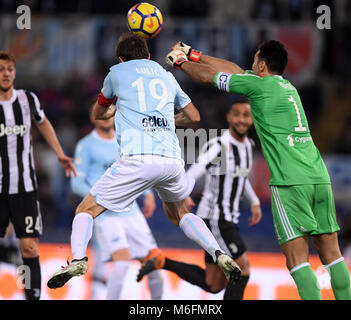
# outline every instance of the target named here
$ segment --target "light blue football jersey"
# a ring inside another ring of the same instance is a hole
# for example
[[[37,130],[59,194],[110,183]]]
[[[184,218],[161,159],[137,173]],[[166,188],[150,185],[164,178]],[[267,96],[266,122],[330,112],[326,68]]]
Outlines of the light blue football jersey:
[[[105,98],[109,98],[117,97],[117,110],[115,115],[116,135],[120,148],[121,155],[128,155],[151,154],[174,158],[181,159],[181,152],[175,131],[174,108],[181,109],[191,102],[190,98],[184,92],[180,87],[173,75],[156,62],[148,59],[138,59],[125,62],[112,66],[104,81],[103,87],[101,91]]]
[[[78,142],[75,149],[74,162],[77,172],[77,176],[73,176],[71,179],[71,187],[73,192],[79,196],[84,197],[89,193],[91,188],[95,183],[105,172],[119,157],[119,146],[117,143],[116,139],[107,140],[99,137],[95,130],[80,140]],[[127,214],[133,214],[141,212],[136,202],[135,201],[130,211],[115,213],[120,215]],[[107,210],[105,213],[112,213]]]

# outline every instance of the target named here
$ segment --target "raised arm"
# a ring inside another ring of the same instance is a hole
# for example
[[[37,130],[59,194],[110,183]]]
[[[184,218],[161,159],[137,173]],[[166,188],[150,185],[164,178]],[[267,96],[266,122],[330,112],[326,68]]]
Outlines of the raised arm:
[[[179,50],[185,53],[189,61],[198,62],[198,63],[207,65],[213,68],[217,72],[223,72],[233,74],[240,74],[244,73],[244,70],[234,63],[227,60],[206,55],[205,56],[202,52],[192,48],[192,47],[180,41],[173,46],[172,50]]]
[[[192,79],[199,82],[208,84],[213,85],[213,81],[214,77],[217,72],[217,70],[211,66],[206,64],[201,64],[189,61],[185,61],[181,66],[180,69],[190,76]]]
[[[245,71],[236,64],[227,60],[206,55],[202,54],[199,61],[200,64],[204,64],[210,66],[218,72],[224,72],[232,74],[243,74],[244,72]]]
[[[179,69],[183,71],[187,74],[194,80],[203,83],[207,84],[214,85],[214,79],[215,75],[219,72],[223,72],[222,69],[217,69],[219,63],[214,63],[214,67],[210,64],[193,62],[188,60],[184,52],[179,50],[174,50],[169,53],[166,58],[166,62],[170,65],[177,69]]]

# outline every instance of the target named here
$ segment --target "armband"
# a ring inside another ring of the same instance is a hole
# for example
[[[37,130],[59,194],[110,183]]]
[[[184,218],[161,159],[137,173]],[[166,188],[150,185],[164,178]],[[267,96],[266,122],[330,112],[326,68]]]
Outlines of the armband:
[[[98,103],[99,105],[104,107],[108,107],[113,104],[114,104],[114,103],[117,99],[117,97],[116,96],[112,98],[108,99],[101,93],[103,92],[100,92],[98,98]]]

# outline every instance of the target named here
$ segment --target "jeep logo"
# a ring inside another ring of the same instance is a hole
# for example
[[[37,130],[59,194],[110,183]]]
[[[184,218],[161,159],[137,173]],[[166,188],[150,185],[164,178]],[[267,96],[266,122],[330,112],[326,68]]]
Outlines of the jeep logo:
[[[4,124],[0,124],[0,137],[4,136],[4,135],[8,136],[13,134],[22,136],[27,133],[28,129],[27,125],[23,125],[5,126]]]

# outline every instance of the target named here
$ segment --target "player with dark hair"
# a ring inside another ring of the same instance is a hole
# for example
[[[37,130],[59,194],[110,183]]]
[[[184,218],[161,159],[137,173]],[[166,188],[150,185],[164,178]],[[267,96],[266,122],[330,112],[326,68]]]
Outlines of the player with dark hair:
[[[247,136],[253,121],[247,99],[237,99],[231,106],[226,116],[229,127],[221,136],[213,138],[203,146],[197,162],[188,169],[187,174],[196,180],[206,174],[206,179],[202,197],[196,214],[203,219],[221,246],[235,261],[242,271],[241,278],[237,283],[227,285],[227,281],[218,267],[205,251],[205,269],[195,265],[173,260],[166,257],[161,253],[147,260],[141,268],[137,277],[137,281],[141,280],[145,274],[161,268],[174,272],[183,279],[199,287],[208,292],[217,293],[226,287],[224,295],[224,300],[241,300],[250,276],[250,269],[246,246],[240,235],[238,226],[240,214],[240,204],[244,194],[250,201],[252,214],[249,220],[249,225],[253,226],[259,223],[262,217],[260,202],[254,191],[248,178],[252,165],[252,142]]]
[[[150,189],[143,194],[143,205],[142,212],[137,203],[133,203],[131,210],[117,213],[106,210],[103,215],[99,215],[94,221],[93,243],[94,253],[94,264],[92,274],[94,285],[104,279],[108,272],[106,300],[120,300],[125,278],[130,266],[130,260],[135,259],[142,261],[148,254],[159,250],[146,219],[152,216],[156,206],[154,194]],[[77,142],[74,159],[77,171],[77,176],[71,179],[71,186],[74,193],[82,197],[89,193],[90,189],[106,170],[118,157],[118,146],[115,135],[115,126],[113,118],[105,120],[97,120],[90,118],[95,127],[92,132]],[[152,299],[158,300],[162,298],[163,288],[163,281],[160,271],[149,273],[148,284]],[[112,261],[112,271],[107,272],[107,261]]]
[[[118,43],[116,52],[119,63],[111,67],[93,110],[93,119],[106,119],[115,116],[116,136],[120,149],[121,157],[113,163],[105,173],[94,185],[88,194],[78,206],[72,225],[71,243],[73,259],[71,264],[54,274],[47,283],[50,288],[62,287],[70,278],[85,274],[87,270],[86,248],[91,237],[93,220],[107,209],[114,212],[126,211],[130,208],[136,198],[148,189],[154,188],[162,199],[166,214],[175,225],[180,227],[187,236],[208,251],[230,281],[236,281],[240,276],[240,267],[222,250],[202,219],[187,210],[185,200],[193,189],[194,181],[186,175],[175,130],[174,108],[178,109],[191,121],[199,121],[199,112],[186,94],[182,90],[172,74],[168,72],[157,63],[151,60],[146,41],[133,34],[122,35]],[[110,107],[115,100],[117,106]]]
[[[1,175],[0,188],[0,206],[2,211],[0,215],[0,237],[4,237],[7,226],[12,222],[16,236],[19,240],[20,249],[24,265],[29,266],[31,278],[30,288],[25,288],[26,300],[36,300],[40,298],[41,282],[41,276],[38,245],[42,229],[41,215],[37,198],[37,182],[33,158],[33,148],[31,136],[31,126],[33,121],[42,135],[56,154],[59,162],[64,169],[68,177],[76,173],[72,158],[65,155],[50,122],[46,117],[44,112],[36,95],[32,92],[20,89],[14,89],[14,82],[16,75],[16,63],[14,57],[7,52],[0,52],[0,171]]]
[[[223,91],[244,95],[249,99],[255,127],[270,170],[270,184],[272,199],[272,209],[276,234],[282,251],[286,258],[286,264],[297,286],[301,299],[322,299],[318,281],[309,264],[309,237],[331,277],[331,285],[336,299],[351,299],[350,278],[348,270],[340,251],[337,235],[339,228],[336,218],[334,199],[329,174],[319,152],[312,139],[303,107],[297,89],[282,76],[288,61],[288,53],[281,42],[270,40],[261,44],[255,55],[251,71],[245,71],[236,64],[225,60],[205,55],[182,42],[178,42],[167,56],[166,61],[174,67],[182,70],[196,81],[213,85]]]

